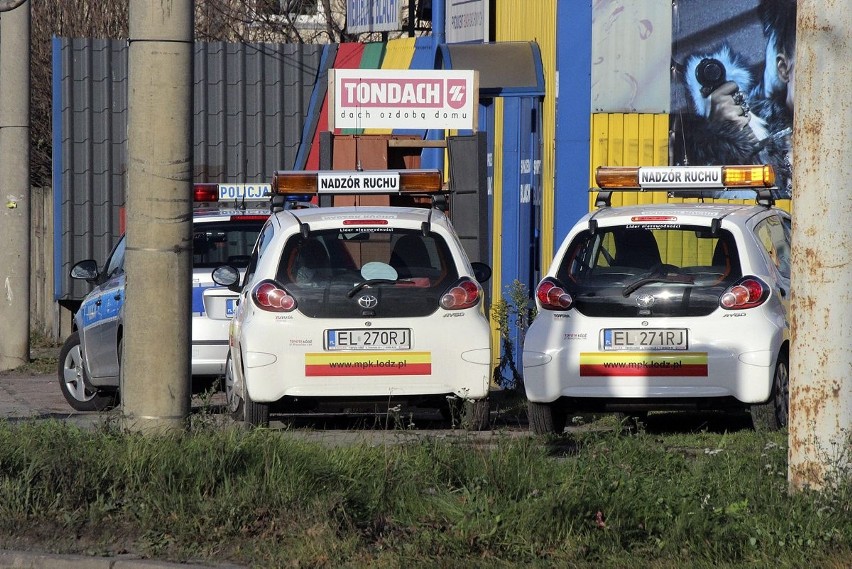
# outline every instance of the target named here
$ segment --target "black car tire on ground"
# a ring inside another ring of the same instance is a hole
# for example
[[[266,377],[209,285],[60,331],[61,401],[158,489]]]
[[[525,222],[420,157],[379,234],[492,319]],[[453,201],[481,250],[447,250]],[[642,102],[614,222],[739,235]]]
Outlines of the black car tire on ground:
[[[244,420],[246,424],[252,427],[268,427],[270,418],[270,408],[269,404],[258,403],[253,401],[249,395],[248,390],[244,387],[244,397],[243,402],[244,416]]]
[[[244,385],[242,388],[242,394],[238,394],[235,384],[235,380],[232,369],[233,361],[229,352],[225,366],[225,384],[224,389],[226,397],[227,409],[235,420],[244,422],[247,426],[261,426],[265,427],[269,425],[270,406],[252,401]]]
[[[769,401],[763,404],[750,406],[753,428],[757,431],[765,430],[774,431],[787,427],[789,416],[789,373],[787,354],[781,353],[777,360],[773,377],[773,383]]]
[[[476,400],[464,400],[462,416],[462,426],[465,430],[472,431],[484,431],[490,429],[490,402],[488,398]]]
[[[102,390],[90,384],[82,360],[79,333],[75,331],[68,337],[60,351],[58,362],[58,377],[61,390],[64,397],[71,407],[78,411],[102,411],[116,406],[117,394],[112,390]]]
[[[563,433],[567,422],[567,411],[556,402],[550,403],[540,403],[528,401],[528,418],[530,427],[533,432],[538,435],[550,435],[554,434],[558,435]]]

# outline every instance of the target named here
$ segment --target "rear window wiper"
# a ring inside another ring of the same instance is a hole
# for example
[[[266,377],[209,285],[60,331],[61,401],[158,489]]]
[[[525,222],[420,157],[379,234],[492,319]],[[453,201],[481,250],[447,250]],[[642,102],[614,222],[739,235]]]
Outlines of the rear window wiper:
[[[643,275],[635,281],[625,286],[622,292],[624,297],[628,297],[631,293],[648,284],[657,283],[694,284],[694,277],[690,275],[662,272],[665,269],[657,268],[657,269]]]
[[[385,284],[390,285],[394,285],[400,283],[407,283],[412,282],[406,279],[400,279],[396,280],[388,279],[370,279],[357,284],[347,292],[347,298],[351,298],[365,287]]]

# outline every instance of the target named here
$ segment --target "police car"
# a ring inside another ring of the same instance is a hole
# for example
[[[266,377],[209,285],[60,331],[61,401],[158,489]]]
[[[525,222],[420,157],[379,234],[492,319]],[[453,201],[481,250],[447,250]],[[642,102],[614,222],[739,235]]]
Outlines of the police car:
[[[214,286],[211,276],[212,268],[226,262],[244,271],[259,231],[269,215],[269,184],[264,184],[194,184],[193,229],[192,338],[191,365],[194,381],[206,386],[212,383],[212,378],[223,376],[228,347],[228,325],[235,308],[237,295],[229,290]],[[76,410],[102,410],[115,404],[119,383],[119,370],[122,346],[125,278],[124,265],[125,239],[122,235],[100,271],[95,259],[77,262],[71,269],[72,278],[86,280],[96,286],[85,298],[74,317],[74,331],[61,348],[58,371],[61,390],[69,404]]]
[[[523,347],[523,371],[531,429],[537,433],[561,432],[573,412],[621,412],[633,417],[651,410],[682,409],[750,410],[756,428],[778,429],[788,423],[788,386],[790,270],[790,215],[773,204],[774,171],[768,166],[713,166],[709,167],[599,168],[595,176],[600,188],[596,209],[579,220],[562,242],[547,273],[534,291],[538,314],[528,330]],[[612,192],[638,189],[684,196],[747,188],[757,197],[757,204],[675,203],[610,207]]]
[[[268,425],[270,412],[321,409],[329,404],[357,410],[365,405],[384,412],[397,405],[431,406],[448,412],[454,406],[464,427],[483,430],[489,423],[488,399],[491,364],[491,335],[484,308],[483,283],[491,276],[488,265],[470,262],[446,214],[426,203],[427,207],[379,206],[333,206],[275,212],[263,227],[241,285],[236,268],[224,266],[214,271],[214,281],[240,291],[239,304],[232,321],[225,384],[229,409],[237,419],[252,425]],[[342,193],[408,195],[442,192],[442,174],[436,170],[276,172],[273,183],[274,201],[294,193],[338,194]]]

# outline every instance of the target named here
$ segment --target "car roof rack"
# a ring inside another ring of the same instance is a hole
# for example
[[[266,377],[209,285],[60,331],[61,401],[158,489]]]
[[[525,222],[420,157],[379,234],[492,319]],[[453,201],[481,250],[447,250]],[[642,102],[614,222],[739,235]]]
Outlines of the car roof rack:
[[[595,202],[595,208],[611,207],[611,196],[614,191],[665,191],[670,196],[697,197],[702,199],[709,197],[725,197],[718,194],[734,190],[750,190],[756,192],[756,202],[765,207],[772,207],[775,203],[775,173],[771,165],[733,165],[729,166],[670,166],[648,167],[613,167],[601,166],[596,169],[595,179],[598,187],[589,190],[598,192]]]

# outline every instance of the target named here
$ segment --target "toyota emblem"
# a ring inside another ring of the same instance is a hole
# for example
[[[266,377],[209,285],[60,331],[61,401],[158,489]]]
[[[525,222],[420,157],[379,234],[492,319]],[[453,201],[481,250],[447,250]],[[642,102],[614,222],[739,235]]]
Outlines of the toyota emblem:
[[[637,297],[636,301],[638,306],[642,308],[649,308],[654,305],[655,301],[655,297],[650,294],[644,294]]]
[[[374,296],[370,295],[364,295],[359,297],[358,302],[359,306],[366,309],[371,309],[376,307],[378,303],[378,299]]]

